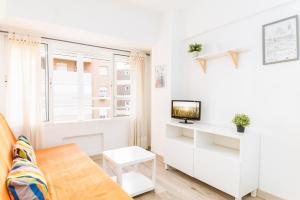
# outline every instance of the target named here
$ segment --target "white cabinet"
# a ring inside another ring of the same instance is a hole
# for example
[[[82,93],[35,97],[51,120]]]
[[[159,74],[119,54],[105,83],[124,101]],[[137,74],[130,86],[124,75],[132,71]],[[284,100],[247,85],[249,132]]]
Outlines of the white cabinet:
[[[187,143],[174,139],[167,139],[166,142],[166,146],[165,146],[168,151],[166,151],[165,158],[166,163],[167,163],[172,166],[176,166],[177,169],[184,172],[189,175],[193,177],[193,162],[194,150],[192,146]]]
[[[239,134],[233,129],[221,128],[202,123],[200,124],[188,125],[171,122],[166,125],[165,152],[164,158],[166,164],[175,168],[206,183],[227,193],[239,199],[251,192],[254,194],[258,186],[259,170],[260,139],[259,134],[251,132]]]
[[[189,128],[182,128],[174,126],[168,126],[166,127],[166,131],[167,137],[165,143],[165,147],[167,151],[165,151],[165,161],[170,165],[175,167],[179,170],[182,171],[191,176],[193,176],[194,172],[193,170],[194,166],[193,164],[194,156],[194,130]]]
[[[213,187],[221,189],[225,192],[234,196],[238,196],[239,174],[240,173],[239,168],[239,160],[233,158],[228,156],[219,155],[219,153],[210,150],[204,149],[196,149],[195,158],[195,178],[207,183]]]

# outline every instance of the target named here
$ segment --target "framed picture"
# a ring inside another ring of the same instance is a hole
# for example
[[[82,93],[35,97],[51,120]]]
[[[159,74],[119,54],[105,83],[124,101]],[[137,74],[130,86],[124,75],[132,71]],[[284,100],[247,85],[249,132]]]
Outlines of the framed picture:
[[[155,87],[158,88],[165,88],[166,86],[166,65],[156,65],[155,68]]]
[[[297,60],[299,59],[299,44],[298,15],[290,17],[284,19],[267,24],[263,26],[263,64],[265,65]]]

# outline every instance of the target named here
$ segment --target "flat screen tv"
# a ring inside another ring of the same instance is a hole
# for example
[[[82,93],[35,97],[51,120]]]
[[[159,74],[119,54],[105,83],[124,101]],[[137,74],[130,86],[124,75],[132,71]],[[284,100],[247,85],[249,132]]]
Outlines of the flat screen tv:
[[[181,119],[185,120],[180,122],[180,123],[184,123],[191,124],[192,122],[187,121],[190,120],[200,120],[201,118],[201,102],[199,101],[178,100],[177,100],[172,100],[172,108],[171,114],[172,112],[172,118]]]

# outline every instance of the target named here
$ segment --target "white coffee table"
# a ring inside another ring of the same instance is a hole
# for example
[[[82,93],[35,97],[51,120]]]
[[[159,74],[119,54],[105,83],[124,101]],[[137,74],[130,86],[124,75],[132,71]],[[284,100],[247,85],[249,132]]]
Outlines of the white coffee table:
[[[151,191],[155,189],[156,169],[156,155],[153,153],[142,148],[136,146],[128,147],[113,150],[105,151],[103,153],[103,167],[105,171],[109,165],[113,170],[117,177],[117,183],[122,186],[123,189],[132,197]],[[138,172],[138,164],[142,163],[148,161],[152,161],[152,175],[151,179]],[[124,167],[128,166],[135,166],[135,170],[124,174]]]

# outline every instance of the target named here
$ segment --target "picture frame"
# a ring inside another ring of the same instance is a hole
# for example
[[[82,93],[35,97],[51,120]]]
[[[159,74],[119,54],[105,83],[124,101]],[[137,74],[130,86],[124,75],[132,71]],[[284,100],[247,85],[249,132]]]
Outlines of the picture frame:
[[[167,68],[166,65],[156,65],[155,68],[155,88],[165,88],[166,86],[166,72]]]
[[[298,15],[289,17],[267,24],[263,25],[262,29],[263,41],[263,65],[267,65],[279,63],[299,60],[299,24]]]

